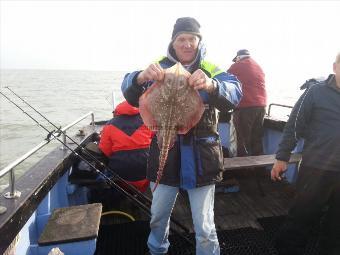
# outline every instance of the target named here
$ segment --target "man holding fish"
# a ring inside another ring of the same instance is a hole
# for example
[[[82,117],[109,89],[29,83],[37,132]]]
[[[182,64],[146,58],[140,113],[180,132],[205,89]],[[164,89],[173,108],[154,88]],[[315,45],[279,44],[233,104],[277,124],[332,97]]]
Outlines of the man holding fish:
[[[205,60],[205,49],[200,31],[200,24],[192,17],[182,17],[176,21],[166,57],[148,66],[145,70],[129,73],[125,76],[122,86],[122,91],[127,101],[132,105],[140,107],[141,115],[146,125],[157,132],[151,143],[147,174],[153,194],[151,210],[152,215],[150,225],[151,230],[148,240],[148,246],[151,254],[166,254],[170,244],[168,240],[170,217],[180,188],[188,192],[196,237],[196,254],[201,255],[221,254],[214,222],[214,204],[215,182],[222,180],[223,158],[220,139],[217,129],[217,111],[227,111],[234,108],[239,102],[242,96],[241,84],[236,77],[223,71],[213,64]]]

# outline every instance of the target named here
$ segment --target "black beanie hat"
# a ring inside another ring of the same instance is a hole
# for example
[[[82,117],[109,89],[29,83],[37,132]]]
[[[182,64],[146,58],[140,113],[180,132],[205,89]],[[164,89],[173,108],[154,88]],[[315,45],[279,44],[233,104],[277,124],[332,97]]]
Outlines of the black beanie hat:
[[[200,26],[200,25],[196,19],[189,17],[183,17],[177,19],[175,24],[174,27],[172,35],[172,40],[174,40],[177,36],[178,34],[183,33],[189,33],[194,34],[200,37],[200,40],[202,37],[199,30]]]

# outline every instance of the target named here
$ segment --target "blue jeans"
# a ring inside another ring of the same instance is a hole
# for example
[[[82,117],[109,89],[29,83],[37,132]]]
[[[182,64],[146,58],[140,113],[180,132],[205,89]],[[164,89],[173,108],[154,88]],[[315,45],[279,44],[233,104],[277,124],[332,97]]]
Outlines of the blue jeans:
[[[189,197],[196,238],[196,255],[220,255],[220,249],[214,222],[214,204],[215,184],[201,187],[188,190]],[[180,188],[159,184],[153,195],[151,210],[152,218],[151,216],[150,227],[151,231],[148,240],[148,248],[152,255],[166,254],[170,244],[168,240],[170,221],[170,217]],[[150,185],[152,191],[155,183],[151,181]]]

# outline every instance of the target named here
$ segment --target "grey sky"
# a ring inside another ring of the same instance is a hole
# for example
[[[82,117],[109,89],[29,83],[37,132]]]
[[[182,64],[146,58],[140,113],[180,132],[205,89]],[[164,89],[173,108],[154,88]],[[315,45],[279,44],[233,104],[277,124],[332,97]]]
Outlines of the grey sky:
[[[335,1],[209,1],[83,1],[1,1],[1,69],[22,68],[60,69],[111,70],[126,70],[143,68],[166,53],[174,22],[179,16],[194,16],[201,24],[201,30],[208,49],[208,59],[218,64],[225,69],[229,67],[237,49],[247,48],[264,68],[268,79],[273,84],[282,84],[292,82],[291,77],[295,79],[303,79],[307,77],[324,76],[331,72],[331,66],[335,55],[340,49],[339,16],[340,2]]]

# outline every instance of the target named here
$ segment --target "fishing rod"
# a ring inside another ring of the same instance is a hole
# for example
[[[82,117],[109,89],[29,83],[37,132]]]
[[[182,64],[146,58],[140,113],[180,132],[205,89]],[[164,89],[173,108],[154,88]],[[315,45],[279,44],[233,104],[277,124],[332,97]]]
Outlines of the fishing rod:
[[[67,137],[88,156],[97,163],[109,170],[117,182],[114,181],[103,173],[94,165],[58,138],[63,132],[61,131],[61,127],[58,127],[32,106],[28,102],[22,98],[11,89],[8,86],[4,87],[9,90],[17,97],[37,113],[49,123],[57,129],[57,131],[54,130],[50,131],[25,111],[17,104],[0,91],[1,95],[3,95],[7,100],[13,104],[29,117],[49,134],[46,139],[50,140],[51,135],[56,139],[68,149],[71,151],[93,169],[100,175],[107,181],[109,185],[116,188],[126,196],[138,204],[142,210],[144,210],[149,217],[151,214],[150,209],[137,198],[141,198],[151,206],[151,200],[143,194],[137,189],[114,172],[114,170],[107,166],[102,162],[92,155],[92,153],[82,146],[69,136],[65,134],[66,138]],[[180,228],[187,234],[191,233],[187,228],[176,220],[171,217],[171,221]],[[190,241],[188,237],[182,235],[176,231],[172,230],[183,237],[188,242],[192,245],[194,244]],[[130,191],[134,192],[134,195],[124,189],[127,187],[130,188]],[[126,187],[121,187],[119,182],[123,183]]]
[[[139,205],[140,208],[146,212],[148,216],[152,216],[149,208],[141,202],[134,196],[130,193],[128,192],[112,179],[107,176],[103,173],[94,165],[74,150],[68,146],[68,145],[58,138],[61,134],[60,127],[57,132],[48,130],[46,127],[41,124],[33,117],[29,114],[21,107],[0,91],[0,94],[4,96],[7,100],[13,104],[29,117],[42,128],[48,133],[47,141],[49,142],[51,141],[51,137],[53,137],[57,140],[64,146],[71,151],[74,155],[78,157],[82,160],[93,169],[94,169],[96,173],[97,173],[104,178],[104,179],[110,186],[115,188],[122,193],[127,197]],[[172,230],[172,231],[183,237],[189,244],[193,245],[193,244],[190,239],[186,236],[173,229]],[[178,227],[186,229],[185,227],[172,219],[172,222],[175,223]],[[118,176],[117,180],[121,180],[126,183],[122,178]],[[74,143],[78,146],[81,146],[76,142]],[[128,182],[127,185],[131,185]]]
[[[82,146],[69,136],[66,133],[65,136],[69,139],[81,149],[88,156],[94,161],[102,167],[109,170],[109,171],[113,176],[115,178],[125,185],[125,188],[127,188],[137,197],[144,201],[143,202],[148,204],[149,207],[151,207],[151,200],[142,193],[136,188],[122,178],[110,167],[105,164],[93,155],[87,148]],[[45,116],[41,113],[24,99],[16,93],[8,86],[4,87],[7,89],[18,98],[34,111],[38,114],[44,119],[51,125],[61,132],[59,127],[53,123]],[[181,228],[184,232],[189,233],[191,232],[187,229],[187,228],[172,217],[171,216],[171,221]]]
[[[127,192],[121,187],[112,179],[107,176],[103,173],[94,165],[69,146],[61,140],[58,138],[61,134],[62,133],[59,128],[57,131],[50,131],[33,117],[29,114],[21,107],[0,91],[0,94],[6,98],[7,100],[13,104],[42,128],[47,132],[48,132],[48,135],[46,139],[49,143],[52,140],[51,137],[55,138],[57,140],[64,146],[68,149],[87,164],[93,169],[107,181],[111,187],[115,187],[125,195],[141,206],[141,209],[145,209],[143,210],[148,213],[149,217],[151,215],[150,212],[149,208],[147,207],[138,200],[131,194]]]
[[[105,164],[93,155],[87,148],[82,146],[79,144],[73,139],[65,133],[65,136],[75,144],[88,156],[94,161],[102,167],[109,170],[112,175],[116,178],[120,180],[123,184],[127,186],[128,189],[134,193],[150,206],[151,206],[151,200],[142,193],[136,188],[132,185],[127,182],[117,174],[116,173],[113,169]],[[38,114],[50,124],[58,130],[60,130],[60,127],[58,127],[53,123],[45,116],[41,113],[24,99],[21,97],[10,88],[7,85],[5,88],[7,89],[34,111]]]
[[[139,197],[146,203],[150,206],[151,206],[151,200],[142,193],[136,188],[127,182],[122,178],[111,168],[105,164],[93,155],[87,148],[82,146],[79,144],[73,139],[65,133],[64,135],[81,149],[82,152],[86,153],[86,156],[88,156],[94,161],[102,167],[109,170],[111,174],[125,185],[134,193]],[[5,88],[7,89],[24,103],[38,114],[50,124],[58,130],[62,127],[59,127],[53,123],[45,116],[41,113],[24,99],[21,97],[10,88],[7,85]]]

